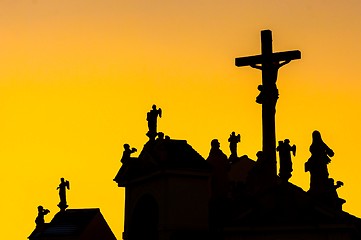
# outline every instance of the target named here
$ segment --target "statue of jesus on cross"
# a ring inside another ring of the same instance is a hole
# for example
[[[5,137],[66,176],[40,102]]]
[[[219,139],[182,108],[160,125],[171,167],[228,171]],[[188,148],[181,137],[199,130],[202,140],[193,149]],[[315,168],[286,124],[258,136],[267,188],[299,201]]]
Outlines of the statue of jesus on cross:
[[[276,162],[276,145],[275,122],[275,109],[278,98],[278,90],[276,84],[278,72],[279,68],[280,68],[293,60],[302,58],[299,50],[294,51],[290,51],[273,53],[272,46],[272,32],[269,30],[263,30],[261,33],[261,46],[262,54],[260,55],[246,57],[236,58],[235,63],[236,67],[249,66],[262,70],[262,85],[257,86],[260,93],[256,99],[256,102],[262,104],[262,120],[263,142],[263,154],[270,167],[270,171],[276,176],[277,175]]]

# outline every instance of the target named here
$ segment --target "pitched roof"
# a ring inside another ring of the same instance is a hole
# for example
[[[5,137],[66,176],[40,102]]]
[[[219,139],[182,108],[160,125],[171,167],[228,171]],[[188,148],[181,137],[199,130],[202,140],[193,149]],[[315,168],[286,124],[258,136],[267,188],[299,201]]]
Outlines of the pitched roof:
[[[40,229],[35,229],[29,237],[32,240],[53,238],[66,237],[73,237],[80,236],[86,231],[88,227],[96,221],[100,224],[108,228],[104,231],[111,231],[105,220],[99,210],[101,209],[95,208],[93,209],[67,209],[66,211],[57,213],[51,221],[51,222],[46,224]],[[103,229],[100,230],[103,231]]]
[[[180,169],[203,170],[208,170],[210,167],[206,160],[184,140],[165,139],[161,140],[149,141],[145,144],[143,149],[138,158],[132,158],[127,164],[123,164],[114,180],[118,183],[119,186],[124,186],[126,181],[134,178],[148,174],[148,173],[163,169]]]

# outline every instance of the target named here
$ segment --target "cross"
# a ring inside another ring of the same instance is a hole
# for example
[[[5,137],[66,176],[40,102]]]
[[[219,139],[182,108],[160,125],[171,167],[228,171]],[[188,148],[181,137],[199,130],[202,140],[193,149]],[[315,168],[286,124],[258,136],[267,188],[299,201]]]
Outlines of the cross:
[[[276,144],[275,121],[276,105],[278,97],[278,90],[276,85],[278,69],[292,60],[299,59],[301,58],[301,52],[297,50],[293,51],[279,52],[273,53],[272,46],[272,32],[269,30],[263,30],[261,33],[261,55],[252,56],[237,58],[235,60],[235,64],[237,67],[248,66],[262,70],[262,85],[259,86],[260,93],[256,100],[258,103],[262,104],[262,130],[263,138],[262,147],[264,159],[267,161],[271,173],[277,175],[276,164]]]

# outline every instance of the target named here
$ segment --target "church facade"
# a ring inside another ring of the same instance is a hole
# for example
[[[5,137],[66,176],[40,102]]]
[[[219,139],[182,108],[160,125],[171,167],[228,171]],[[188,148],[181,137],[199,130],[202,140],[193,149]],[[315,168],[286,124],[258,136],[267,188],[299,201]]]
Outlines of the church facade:
[[[261,32],[262,54],[254,56],[236,59],[236,67],[249,66],[262,71],[262,85],[258,86],[259,94],[256,99],[257,103],[262,105],[263,150],[257,153],[257,159],[253,160],[245,156],[237,157],[237,144],[240,140],[240,136],[233,133],[229,137],[231,155],[227,156],[222,152],[217,139],[212,140],[209,156],[205,159],[201,156],[184,140],[174,140],[157,131],[157,118],[161,116],[161,110],[154,105],[147,115],[149,140],[144,146],[138,157],[131,157],[133,150],[125,143],[121,167],[114,180],[120,187],[125,187],[125,221],[123,237],[126,240],[155,239],[164,240],[198,239],[247,240],[287,240],[291,239],[302,240],[352,240],[361,239],[361,220],[342,210],[342,204],[346,201],[338,197],[336,190],[344,184],[329,177],[327,166],[334,153],[326,144],[317,130],[312,133],[313,141],[310,148],[311,156],[305,164],[305,170],[310,172],[311,178],[310,188],[307,192],[289,182],[292,172],[291,156],[296,154],[296,147],[287,139],[278,142],[276,147],[275,123],[276,105],[278,99],[277,78],[278,70],[291,61],[302,58],[300,51],[293,51],[272,53],[272,31],[266,30]],[[277,151],[279,155],[280,170],[278,174],[276,160]]]
[[[288,182],[284,182],[276,175],[272,181],[267,177],[262,176],[263,171],[258,169],[257,162],[250,159],[246,156],[233,158],[231,162],[219,149],[211,150],[209,157],[204,160],[185,140],[155,139],[146,143],[139,156],[121,167],[120,172],[115,180],[119,187],[125,187],[125,221],[123,237],[126,240],[151,239],[218,239],[251,240],[262,239],[278,240],[289,239],[342,239],[349,240],[360,239],[361,227],[361,220],[343,211],[338,206],[321,202],[311,194]]]

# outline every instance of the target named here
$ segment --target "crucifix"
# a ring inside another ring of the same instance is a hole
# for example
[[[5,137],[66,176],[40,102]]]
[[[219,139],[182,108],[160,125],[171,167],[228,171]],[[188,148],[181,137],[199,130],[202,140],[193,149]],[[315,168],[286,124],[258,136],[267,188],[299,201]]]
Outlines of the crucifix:
[[[256,99],[257,103],[262,104],[262,130],[263,138],[262,147],[264,159],[266,160],[271,174],[277,175],[276,162],[276,144],[275,121],[276,105],[278,98],[278,90],[276,85],[278,69],[292,60],[299,59],[301,58],[301,52],[297,50],[293,51],[279,52],[273,53],[272,46],[272,32],[269,30],[263,30],[261,33],[261,55],[236,58],[235,63],[236,67],[249,66],[262,70],[262,85],[258,86],[260,93]]]

